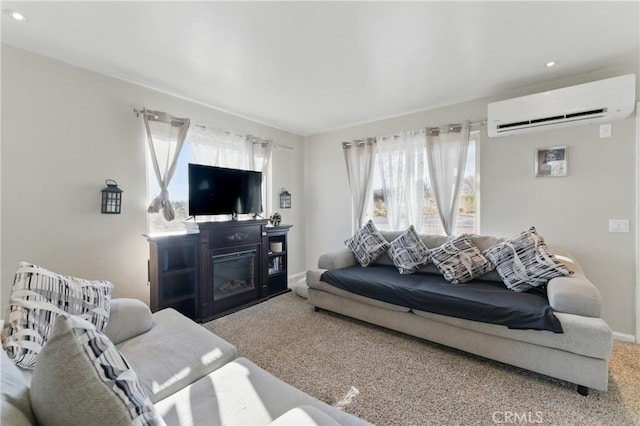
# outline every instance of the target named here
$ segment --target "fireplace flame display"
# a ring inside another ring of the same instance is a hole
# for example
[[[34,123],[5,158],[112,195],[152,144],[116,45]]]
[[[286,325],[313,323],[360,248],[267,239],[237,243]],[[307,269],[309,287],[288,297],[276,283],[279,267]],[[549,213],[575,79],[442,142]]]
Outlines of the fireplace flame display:
[[[240,293],[253,290],[255,286],[255,264],[257,257],[256,251],[252,250],[216,256],[213,257],[213,270],[214,300],[223,298]]]

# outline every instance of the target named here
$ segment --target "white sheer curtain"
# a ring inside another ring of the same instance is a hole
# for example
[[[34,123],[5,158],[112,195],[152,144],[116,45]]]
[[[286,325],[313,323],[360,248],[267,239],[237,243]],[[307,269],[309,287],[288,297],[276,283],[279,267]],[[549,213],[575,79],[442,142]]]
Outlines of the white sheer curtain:
[[[376,157],[378,170],[382,181],[382,187],[387,213],[387,217],[391,230],[399,230],[401,226],[404,209],[405,192],[406,181],[405,183],[408,156],[405,150],[404,141],[398,134],[394,136],[378,137],[376,141],[377,145]]]
[[[192,149],[193,157],[195,163],[214,166],[258,171],[262,172],[263,181],[262,190],[263,209],[266,209],[264,204],[267,199],[267,187],[269,168],[273,146],[273,142],[259,139],[250,135],[242,135],[227,131],[198,125],[192,127],[186,137]],[[266,211],[271,207],[267,202]]]
[[[150,154],[155,175],[160,188],[160,194],[155,197],[148,208],[148,213],[155,213],[162,211],[164,218],[168,221],[173,221],[175,217],[174,209],[169,197],[168,186],[175,172],[179,155],[185,140],[186,135],[190,125],[190,120],[185,118],[177,118],[163,112],[143,110],[143,119],[145,126]],[[158,141],[158,145],[166,145],[167,152],[157,152],[154,141]]]
[[[270,171],[270,164],[274,145],[272,141],[261,140],[250,137],[249,138],[252,142],[252,160],[253,162],[252,169],[258,171],[262,172],[262,189],[263,211],[269,213],[272,208],[269,195],[267,191],[268,182]]]
[[[193,126],[187,135],[187,139],[191,146],[193,154],[194,161],[199,164],[247,170],[253,170],[253,151],[252,142],[244,135],[239,135],[232,132],[221,130],[203,126]]]
[[[391,230],[400,230],[412,223],[417,230],[420,230],[423,222],[423,214],[425,194],[425,131],[418,132],[405,132],[391,136],[377,138],[377,150],[376,154],[378,170],[382,179],[382,184],[387,212],[387,216]]]
[[[469,121],[462,124],[446,125],[426,129],[426,152],[430,179],[441,222],[447,235],[451,235],[455,226],[461,184],[466,164],[469,142]]]
[[[424,220],[424,213],[426,190],[425,182],[427,177],[426,164],[426,154],[425,147],[426,135],[423,130],[418,132],[407,132],[403,134],[405,148],[407,153],[405,199],[408,225],[413,224],[416,230],[420,233]]]
[[[376,147],[375,138],[370,138],[363,140],[343,143],[343,150],[351,192],[353,212],[353,229],[355,230],[361,227],[366,216],[367,201],[368,203],[372,189],[374,162],[374,155]]]

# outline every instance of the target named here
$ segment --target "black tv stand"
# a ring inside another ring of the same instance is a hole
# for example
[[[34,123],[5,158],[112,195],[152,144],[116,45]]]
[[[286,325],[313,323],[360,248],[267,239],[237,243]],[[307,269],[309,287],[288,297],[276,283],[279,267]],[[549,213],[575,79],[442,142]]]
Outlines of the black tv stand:
[[[288,291],[287,234],[292,225],[268,226],[268,219],[256,220],[242,220],[198,223],[198,232],[175,235],[147,236],[150,246],[149,274],[150,290],[150,305],[152,312],[170,307],[199,322],[207,321]],[[252,273],[227,277],[229,272],[244,271],[248,269]]]

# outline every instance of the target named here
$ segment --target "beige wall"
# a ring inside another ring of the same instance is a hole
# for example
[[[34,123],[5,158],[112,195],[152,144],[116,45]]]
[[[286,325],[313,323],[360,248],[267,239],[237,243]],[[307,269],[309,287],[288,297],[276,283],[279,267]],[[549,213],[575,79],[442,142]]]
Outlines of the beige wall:
[[[634,334],[635,322],[635,236],[637,224],[635,206],[635,116],[613,123],[613,137],[599,139],[599,126],[594,124],[508,137],[489,139],[483,126],[480,150],[480,178],[481,204],[480,233],[511,236],[532,225],[536,226],[550,246],[562,246],[572,251],[583,265],[588,276],[601,291],[603,298],[603,316],[617,333]],[[390,134],[400,131],[466,120],[477,121],[486,119],[487,102],[629,73],[637,73],[637,62],[603,69],[591,73],[549,82],[493,97],[366,124],[307,137],[305,170],[308,215],[306,237],[307,268],[314,268],[321,253],[343,247],[342,241],[351,234],[351,213],[349,189],[340,142],[357,138]],[[569,176],[565,178],[534,178],[534,152],[537,147],[568,145]],[[630,233],[608,233],[608,219],[627,219],[630,223]]]
[[[61,273],[93,279],[109,279],[115,284],[115,295],[134,297],[148,302],[147,270],[148,246],[142,234],[147,231],[145,138],[142,121],[133,114],[133,108],[145,107],[191,118],[193,122],[260,136],[295,149],[275,148],[273,158],[273,205],[277,206],[278,189],[285,186],[294,196],[293,208],[282,212],[283,222],[294,225],[290,233],[290,274],[304,271],[304,228],[303,175],[304,141],[302,137],[148,89],[3,45],[2,50],[1,239],[1,307],[6,308],[16,264],[23,259]],[[123,190],[123,213],[119,215],[103,215],[99,213],[100,193],[106,178],[116,179]]]

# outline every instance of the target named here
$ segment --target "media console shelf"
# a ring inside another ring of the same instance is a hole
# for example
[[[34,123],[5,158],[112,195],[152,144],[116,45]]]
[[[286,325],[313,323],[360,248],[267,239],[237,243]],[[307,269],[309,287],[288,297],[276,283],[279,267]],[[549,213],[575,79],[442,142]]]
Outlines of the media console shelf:
[[[267,278],[264,284],[266,287],[265,291],[269,296],[278,294],[288,291],[287,239],[287,234],[292,225],[282,225],[275,227],[266,227],[267,239]]]
[[[287,246],[287,234],[292,225],[267,226],[268,220],[249,220],[245,221],[205,222],[198,224],[199,232],[161,236],[146,235],[150,245],[149,272],[151,312],[170,307],[197,321],[204,322],[288,291],[287,280],[288,273]]]

